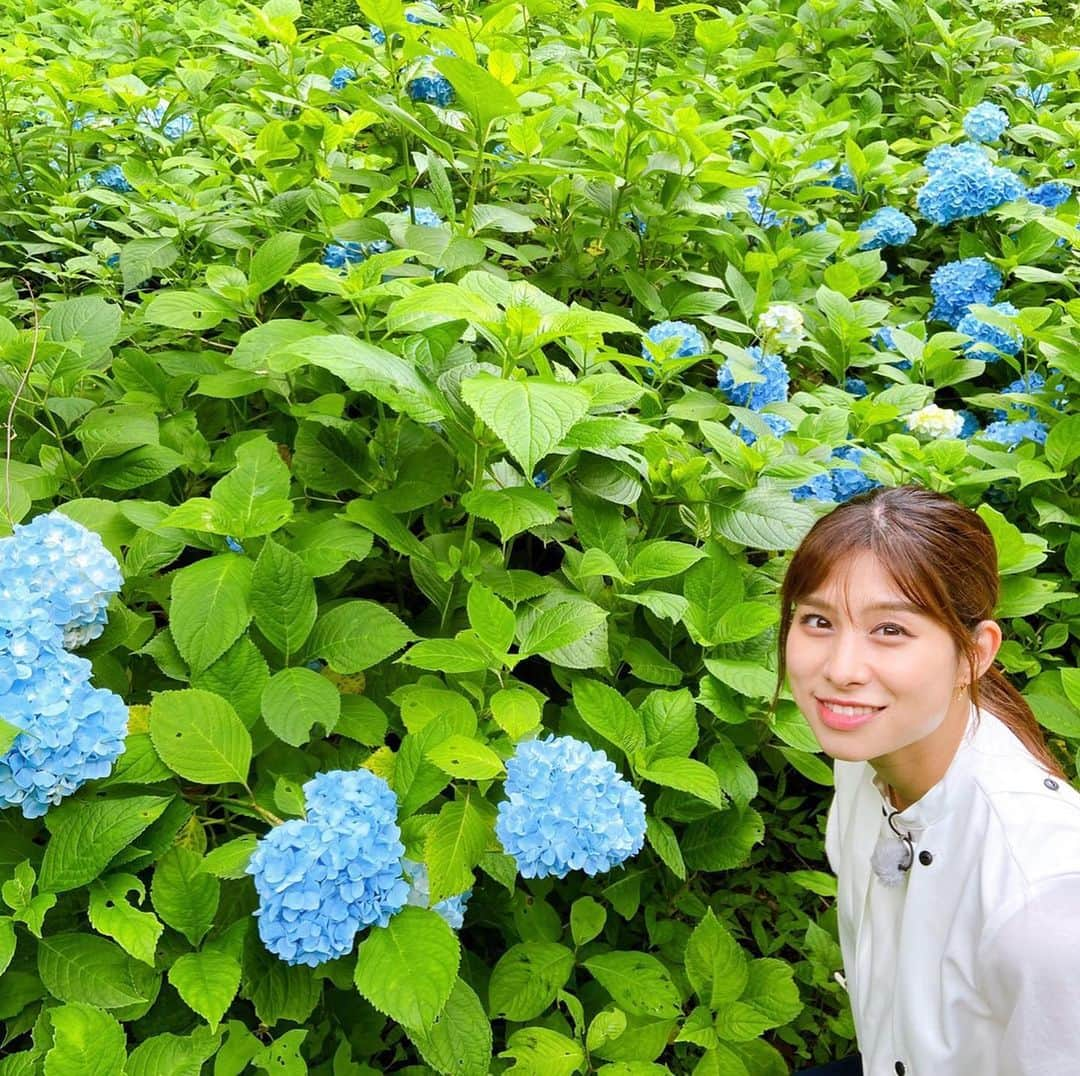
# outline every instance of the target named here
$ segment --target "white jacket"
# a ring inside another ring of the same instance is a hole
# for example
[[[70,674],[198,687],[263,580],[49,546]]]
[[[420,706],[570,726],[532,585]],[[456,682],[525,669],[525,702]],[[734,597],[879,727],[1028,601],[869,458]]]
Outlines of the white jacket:
[[[839,934],[858,1041],[867,1076],[1067,1076],[1080,1075],[1080,793],[1063,781],[1051,779],[1006,725],[990,712],[973,708],[966,735],[945,776],[918,801],[896,816],[893,823],[912,834],[916,859],[898,887],[886,887],[871,870],[871,856],[892,810],[869,762],[834,762],[835,797],[828,814],[825,850],[838,881]]]

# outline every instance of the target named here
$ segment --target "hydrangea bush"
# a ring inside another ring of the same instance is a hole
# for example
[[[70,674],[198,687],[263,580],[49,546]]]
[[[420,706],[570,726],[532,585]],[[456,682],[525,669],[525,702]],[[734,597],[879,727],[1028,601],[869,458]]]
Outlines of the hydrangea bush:
[[[43,1],[2,7],[0,85],[0,393],[5,425],[0,542],[0,1019],[5,1037],[0,1076],[187,1073],[780,1075],[853,1052],[823,831],[832,771],[787,693],[773,701],[778,588],[790,553],[817,515],[877,485],[915,481],[955,495],[982,515],[999,545],[1004,667],[1030,701],[1064,767],[1076,774],[1080,601],[1078,225],[1074,187],[1076,73],[1063,22],[1009,5],[895,5],[542,3],[238,0]]]

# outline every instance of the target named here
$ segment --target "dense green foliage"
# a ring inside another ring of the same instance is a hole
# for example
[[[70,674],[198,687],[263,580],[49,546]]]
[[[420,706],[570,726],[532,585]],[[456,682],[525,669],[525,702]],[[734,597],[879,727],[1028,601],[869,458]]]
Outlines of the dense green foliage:
[[[126,751],[114,769],[35,822],[0,812],[0,1018],[6,1026],[0,1076],[399,1072],[770,1076],[850,1051],[852,1036],[821,836],[832,771],[789,698],[772,713],[777,587],[789,552],[825,504],[792,498],[848,442],[867,449],[861,468],[881,483],[921,482],[979,508],[1000,545],[1005,667],[1031,701],[1069,775],[1076,774],[1080,545],[1074,466],[1080,452],[1080,264],[1075,199],[1052,212],[1022,200],[939,231],[914,214],[927,149],[960,138],[964,111],[990,96],[1013,118],[997,159],[1032,183],[1072,176],[1080,51],[1047,46],[1049,19],[1002,6],[860,0],[628,7],[614,0],[455,0],[435,26],[405,21],[398,0],[311,5],[271,0],[262,8],[222,0],[30,0],[0,13],[0,402],[9,430],[0,498],[8,524],[56,507],[103,536],[126,575],[104,636],[84,648],[96,677],[132,705]],[[433,898],[475,890],[459,935],[417,908],[360,936],[359,953],[313,969],[285,965],[261,946],[246,861],[271,824],[303,813],[302,784],[318,771],[362,766],[390,781],[408,854],[428,864]],[[647,847],[610,874],[526,882],[493,835],[506,757],[539,727],[601,746],[647,799]],[[1017,357],[982,361],[963,335],[927,320],[933,269],[978,254],[998,265],[1025,344]],[[759,315],[774,301],[801,308],[808,341],[789,357],[791,397],[771,408],[794,428],[779,440],[716,390],[718,365],[747,369]],[[1036,371],[1051,388],[1019,400],[1050,431],[1045,444],[914,437],[903,419],[928,404],[971,409],[986,424],[1007,382]],[[706,356],[641,358],[642,332],[663,319],[693,322],[710,340]],[[890,203],[917,217],[919,236],[902,248],[860,250],[859,222]],[[409,100],[407,81],[435,50],[458,98],[448,111]],[[330,242],[389,245],[343,271],[320,263]],[[832,188],[814,165],[846,161],[857,190]],[[745,210],[753,186],[782,223],[762,229]],[[1016,85],[1053,85],[1041,108],[1013,96]],[[888,323],[909,369],[871,340]],[[409,208],[435,210],[445,226],[412,224]],[[763,435],[750,446],[731,429],[734,419]],[[866,380],[867,396],[844,391],[849,376]]]

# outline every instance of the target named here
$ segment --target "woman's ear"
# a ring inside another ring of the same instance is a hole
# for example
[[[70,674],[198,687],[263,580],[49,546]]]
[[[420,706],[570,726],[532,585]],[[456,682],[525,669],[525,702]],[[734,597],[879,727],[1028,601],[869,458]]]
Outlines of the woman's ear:
[[[983,620],[975,628],[973,634],[976,649],[978,673],[980,677],[986,674],[991,666],[1002,643],[1002,632],[999,624],[993,620]]]

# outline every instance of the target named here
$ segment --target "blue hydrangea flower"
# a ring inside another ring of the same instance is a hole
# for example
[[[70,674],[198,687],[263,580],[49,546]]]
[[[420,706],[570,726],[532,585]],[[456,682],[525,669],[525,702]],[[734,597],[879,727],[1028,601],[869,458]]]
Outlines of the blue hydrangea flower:
[[[384,926],[406,903],[410,887],[402,872],[404,849],[396,819],[397,799],[384,781],[368,770],[323,772],[304,785],[308,815],[306,819],[293,819],[271,829],[258,843],[246,870],[253,876],[259,900],[257,912],[259,934],[266,948],[288,963],[314,966],[351,952],[358,931],[372,925]]]
[[[757,371],[765,380],[756,382],[736,381],[736,372],[730,359],[718,370],[717,381],[718,387],[730,403],[759,411],[770,403],[780,402],[787,399],[790,376],[786,366],[779,355],[763,354],[759,346],[747,347],[747,353]]]
[[[356,79],[357,75],[355,69],[349,66],[341,66],[334,71],[330,79],[330,85],[335,91],[339,91],[345,88],[348,83]]]
[[[243,547],[242,543],[232,536],[225,536],[225,543],[229,550],[235,553],[243,553]]]
[[[518,162],[522,159],[520,155],[516,153],[504,143],[500,142],[495,145],[492,152],[501,159],[499,160],[500,167],[507,168]]]
[[[99,186],[121,193],[131,192],[134,188],[126,179],[120,165],[114,163],[96,174],[95,181]]]
[[[852,193],[857,193],[858,189],[858,184],[848,164],[844,161],[840,167],[836,176],[829,181],[831,186],[837,189]]]
[[[1022,346],[1023,338],[1018,330],[1008,330],[983,322],[974,313],[970,312],[962,317],[955,327],[957,331],[972,338],[965,346],[965,352],[972,352],[975,357],[987,362],[998,362],[1000,352],[1010,355],[1016,355]],[[1015,316],[1019,313],[1016,307],[1007,301],[990,305],[989,309],[1006,316]]]
[[[369,34],[374,44],[379,45],[385,44],[386,40],[386,34],[381,28],[373,24],[369,24],[368,29]]]
[[[669,357],[676,358],[685,358],[694,357],[704,354],[707,349],[707,343],[702,333],[694,326],[685,322],[667,320],[652,326],[645,335],[645,341],[642,345],[642,357],[652,362],[664,350],[662,346],[667,340],[678,340],[678,345]],[[655,351],[649,348],[648,343],[658,346]]]
[[[415,222],[418,225],[429,227],[440,227],[445,223],[441,217],[433,210],[425,207],[416,207],[413,214]]]
[[[930,285],[936,302],[930,314],[931,319],[944,321],[955,328],[972,304],[992,305],[1003,284],[1003,279],[999,271],[983,257],[972,257],[948,263],[938,268],[932,275]]]
[[[861,250],[879,249],[890,246],[902,246],[914,237],[917,229],[913,220],[906,214],[892,206],[887,206],[878,210],[861,226],[860,231],[870,235],[860,246]]]
[[[780,438],[794,428],[791,422],[782,416],[766,412],[761,412],[760,417],[775,437]],[[735,421],[730,428],[748,445],[753,445],[757,440],[757,434],[747,426]]]
[[[761,202],[761,189],[757,187],[746,189],[745,194],[747,205],[747,210],[753,220],[764,229],[774,227],[780,223],[780,215],[774,211],[764,207]]]
[[[968,111],[963,120],[963,127],[969,138],[976,142],[984,143],[997,141],[1009,126],[1009,115],[999,106],[987,101],[983,101]]]
[[[891,326],[884,325],[879,327],[874,333],[871,338],[872,344],[880,350],[886,350],[891,351],[896,350],[896,345]]]
[[[368,243],[362,243],[354,241],[332,242],[325,247],[321,263],[330,268],[345,270],[349,264],[359,264],[372,254],[379,253],[384,253],[393,248],[387,240],[376,240]]]
[[[114,269],[119,267],[120,257],[119,253],[111,253],[105,260],[105,264],[107,268]]]
[[[856,446],[842,445],[832,450],[831,458],[854,464],[854,467],[835,468],[821,475],[815,476],[806,483],[791,490],[793,500],[802,501],[811,499],[827,502],[842,503],[859,494],[879,486],[879,482],[870,478],[862,471],[860,466],[866,452]]]
[[[1047,100],[1052,89],[1052,84],[1045,83],[1032,88],[1025,84],[1018,87],[1015,92],[1017,97],[1030,103],[1037,108],[1042,106]]]
[[[868,387],[864,380],[854,377],[846,377],[844,384],[844,390],[859,399],[868,395]]]
[[[643,237],[647,232],[648,225],[647,220],[639,216],[632,211],[627,211],[622,214],[622,218],[638,235]]]
[[[495,832],[506,852],[514,857],[522,877],[564,877],[573,869],[592,875],[605,872],[641,851],[644,842],[645,810],[641,794],[620,775],[605,753],[569,736],[557,738],[550,735],[544,740],[522,741],[507,764],[506,799],[499,804]]]
[[[406,86],[406,91],[409,97],[415,102],[422,102],[445,108],[454,102],[456,96],[453,86],[445,76],[438,72],[431,74],[418,76],[410,80]]]
[[[928,152],[924,160],[924,167],[931,173],[956,167],[985,164],[988,160],[986,152],[979,144],[969,141],[958,144],[939,145]]]
[[[467,903],[472,894],[471,889],[457,895],[446,898],[432,905],[430,901],[430,884],[427,866],[404,857],[402,864],[405,876],[411,882],[406,904],[436,911],[454,930],[460,930],[463,925]]]
[[[987,155],[958,147],[931,152],[936,154],[934,167],[930,167],[927,181],[917,194],[916,203],[921,214],[936,225],[945,226],[958,220],[980,216],[1005,203],[1021,197],[1024,192],[1023,182],[1009,170],[993,164]]]
[[[960,439],[970,439],[979,431],[980,427],[978,418],[972,411],[965,409],[961,409],[958,413],[963,419],[959,434]]]
[[[1072,193],[1072,189],[1066,184],[1056,180],[1042,183],[1028,190],[1026,196],[1029,201],[1048,209],[1056,208],[1068,200]]]
[[[991,423],[981,435],[982,438],[1005,445],[1010,450],[1025,440],[1029,440],[1039,444],[1044,444],[1048,433],[1046,425],[1036,420],[1029,419],[1015,422],[999,421]]]
[[[17,524],[11,537],[0,541],[0,578],[25,587],[32,594],[35,606],[42,608],[61,631],[63,644],[69,647],[80,646],[102,634],[108,602],[122,587],[122,576],[116,559],[105,547],[99,535],[57,511],[39,515],[28,524]]]
[[[546,470],[540,468],[533,476],[533,484],[536,488],[540,489],[547,485],[550,480],[550,476]]]

